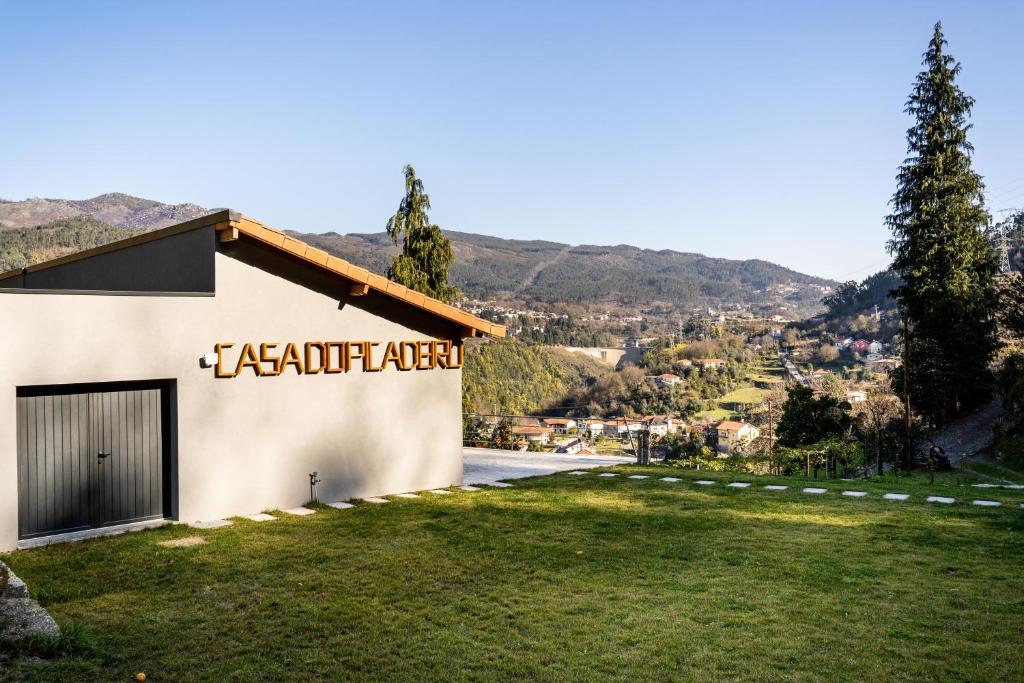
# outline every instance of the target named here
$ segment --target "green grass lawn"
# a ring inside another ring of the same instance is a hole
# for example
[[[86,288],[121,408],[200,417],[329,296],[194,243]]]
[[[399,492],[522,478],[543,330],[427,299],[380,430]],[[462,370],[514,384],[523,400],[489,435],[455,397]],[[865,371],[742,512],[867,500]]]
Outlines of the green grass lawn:
[[[747,374],[747,380],[754,382],[760,382],[774,385],[775,384],[781,384],[785,382],[785,379],[781,376],[758,373]]]
[[[755,404],[760,402],[769,394],[768,390],[762,389],[755,387],[745,387],[736,389],[717,399],[717,402],[723,404],[732,404],[736,403],[745,404]]]
[[[729,419],[735,415],[734,411],[721,408],[717,408],[698,412],[695,417],[699,420],[704,421],[715,421],[713,422]]]
[[[962,473],[943,474],[932,487],[924,477],[823,483],[831,492],[821,497],[798,493],[805,480],[745,477],[757,486],[778,480],[792,487],[786,492],[695,486],[697,477],[726,481],[738,477],[662,467],[619,467],[619,472],[683,477],[680,483],[563,474],[516,482],[515,488],[410,499],[258,524],[239,519],[230,528],[202,531],[176,526],[76,544],[13,553],[3,557],[63,626],[79,624],[96,650],[56,660],[15,659],[6,663],[9,678],[46,681],[123,681],[144,670],[152,681],[250,680],[512,680],[1007,681],[1024,679],[1024,512],[1022,491],[970,488]],[[203,535],[205,545],[173,549],[156,546],[158,540]],[[922,502],[928,492],[958,497],[957,505],[941,506]],[[993,510],[965,504],[972,497],[1001,499],[1007,506]],[[908,502],[882,501],[881,491],[907,491],[915,496]],[[838,495],[842,487],[869,490],[869,498],[851,499]]]

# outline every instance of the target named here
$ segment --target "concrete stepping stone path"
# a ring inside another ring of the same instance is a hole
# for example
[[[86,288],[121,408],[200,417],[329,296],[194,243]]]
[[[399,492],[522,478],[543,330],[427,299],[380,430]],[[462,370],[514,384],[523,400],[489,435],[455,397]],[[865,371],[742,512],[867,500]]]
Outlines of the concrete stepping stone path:
[[[728,487],[739,488],[745,488],[751,485],[749,482],[732,482],[727,485]]]
[[[926,502],[946,504],[952,504],[955,502],[955,498],[950,497],[934,496],[929,496],[926,498]]]
[[[475,492],[481,490],[477,487],[468,485],[464,485],[458,487],[460,490],[470,492]]]
[[[417,494],[413,493],[398,493],[400,494],[395,494],[395,497],[400,498],[417,498],[421,497]]]
[[[615,477],[619,475],[616,473],[602,473],[597,476],[602,477]]]
[[[842,492],[842,496],[855,497],[863,497],[867,495],[867,492],[863,491],[846,490]]]
[[[365,502],[376,504],[385,504],[389,502],[387,499],[379,497],[370,497],[362,499]]]
[[[802,489],[802,492],[806,494],[823,494],[827,493],[827,489],[823,488],[807,487]]]
[[[494,482],[490,482],[485,485],[499,488],[508,488],[513,487],[513,485],[505,482],[496,481]]]
[[[670,477],[661,477],[660,481],[672,483],[681,481],[681,479],[680,478]]]
[[[158,542],[157,545],[170,548],[189,547],[206,543],[206,538],[199,536],[189,536],[181,538]]]
[[[789,486],[781,485],[765,485],[763,488],[767,490],[776,491],[780,491],[787,490]]]
[[[974,500],[973,503],[974,505],[986,507],[1000,507],[1001,505],[1000,501],[984,500]]]
[[[452,493],[448,490],[444,489],[436,489],[434,490],[429,490],[428,492],[433,494],[442,495],[449,495]]]
[[[207,520],[197,521],[190,524],[193,528],[202,529],[214,529],[229,526],[233,523],[229,520],[219,519]]]
[[[630,475],[629,478],[631,479],[640,480],[647,479],[650,477],[647,475]]]
[[[882,495],[884,499],[889,500],[904,501],[909,499],[910,495],[902,493],[886,493]]]
[[[580,475],[584,475],[588,473],[584,471],[580,471],[576,470],[578,471],[571,471],[567,474],[579,476]]]
[[[356,506],[348,502],[338,501],[334,502],[327,503],[328,506],[337,509],[341,510],[353,508]]]
[[[696,480],[694,483],[698,485],[702,485],[704,486],[708,485],[712,485],[716,482],[709,480]]]
[[[277,518],[271,515],[263,513],[256,514],[247,516],[245,517],[251,521],[260,522],[273,521],[277,519]]]
[[[301,516],[306,516],[310,515],[315,514],[316,511],[312,509],[300,506],[298,507],[284,510],[282,511],[290,515]]]

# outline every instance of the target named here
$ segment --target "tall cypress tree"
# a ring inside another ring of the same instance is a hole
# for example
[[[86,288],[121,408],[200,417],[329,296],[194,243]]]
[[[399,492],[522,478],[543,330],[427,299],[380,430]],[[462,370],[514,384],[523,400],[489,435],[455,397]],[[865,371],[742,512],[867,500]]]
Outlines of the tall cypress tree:
[[[948,53],[939,22],[923,58],[924,69],[918,76],[904,110],[916,119],[907,134],[908,154],[897,176],[898,187],[891,201],[892,213],[885,219],[894,234],[887,247],[894,258],[893,269],[905,282],[893,292],[911,331],[909,350],[911,399],[936,424],[979,405],[991,395],[993,380],[988,366],[998,345],[996,330],[997,289],[995,279],[998,265],[992,248],[982,231],[990,220],[984,204],[982,179],[971,167],[973,148],[968,140],[969,118],[974,102],[955,82],[962,66]],[[894,375],[894,387],[902,392],[902,372]]]
[[[406,165],[404,169],[405,179],[405,194],[395,215],[387,220],[386,229],[396,247],[401,239],[402,253],[395,258],[387,274],[388,278],[417,291],[445,302],[451,302],[458,295],[455,287],[448,284],[447,278],[449,269],[454,262],[454,253],[449,240],[437,225],[431,224],[427,212],[431,207],[429,197],[411,165]]]

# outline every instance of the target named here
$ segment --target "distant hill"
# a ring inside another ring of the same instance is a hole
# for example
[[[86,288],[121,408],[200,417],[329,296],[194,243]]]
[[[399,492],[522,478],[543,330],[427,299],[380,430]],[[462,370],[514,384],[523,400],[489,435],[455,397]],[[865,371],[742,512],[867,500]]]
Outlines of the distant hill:
[[[152,200],[143,199],[120,193],[109,193],[85,200],[75,200],[32,198],[21,201],[0,200],[0,230],[35,227],[58,220],[80,216],[90,216],[110,226],[142,230],[154,230],[205,215],[212,211],[194,204],[184,204],[170,205]]]
[[[823,293],[821,288],[835,286],[832,281],[800,273],[763,260],[730,260],[668,250],[657,251],[625,245],[610,246],[570,245],[555,242],[512,240],[463,232],[447,231],[457,255],[451,278],[461,291],[480,299],[504,298],[553,303],[645,305],[658,304],[690,306],[728,302],[764,303],[785,300],[804,305],[816,305]],[[296,237],[344,258],[382,273],[398,251],[384,233],[340,235],[336,233],[310,234],[293,232]]]
[[[0,272],[5,272],[91,248],[129,237],[140,232],[127,228],[109,226],[87,214],[73,217],[55,220],[36,227],[0,231]]]
[[[464,294],[480,300],[504,299],[551,304],[618,305],[629,307],[662,305],[673,310],[719,304],[785,304],[799,312],[817,308],[825,287],[835,286],[835,282],[803,274],[763,260],[732,260],[667,250],[658,251],[625,245],[609,246],[573,245],[541,240],[512,240],[471,233],[448,231],[457,259],[450,278]],[[120,238],[130,233],[155,229],[204,215],[210,211],[195,204],[171,205],[112,192],[87,200],[31,199],[18,202],[0,201],[0,252],[8,269]],[[292,232],[298,238],[359,265],[383,274],[398,251],[385,233],[353,234]],[[90,216],[94,221],[69,221]]]

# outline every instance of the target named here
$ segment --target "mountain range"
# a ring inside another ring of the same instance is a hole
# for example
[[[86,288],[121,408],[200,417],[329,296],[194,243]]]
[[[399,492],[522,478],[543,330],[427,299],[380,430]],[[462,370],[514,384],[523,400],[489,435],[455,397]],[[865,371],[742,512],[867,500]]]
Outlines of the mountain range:
[[[669,250],[652,250],[628,246],[570,245],[551,241],[506,239],[466,232],[446,231],[457,257],[450,279],[466,296],[476,299],[590,306],[660,307],[670,310],[733,304],[803,309],[816,307],[825,289],[836,285],[832,281],[800,273],[763,260],[732,260]],[[35,198],[17,202],[0,200],[0,272],[150,230],[198,217],[212,211],[194,204],[171,205],[112,192],[87,200],[43,199]],[[295,237],[375,272],[385,272],[398,249],[385,233],[319,234],[290,231]]]

